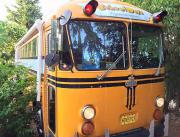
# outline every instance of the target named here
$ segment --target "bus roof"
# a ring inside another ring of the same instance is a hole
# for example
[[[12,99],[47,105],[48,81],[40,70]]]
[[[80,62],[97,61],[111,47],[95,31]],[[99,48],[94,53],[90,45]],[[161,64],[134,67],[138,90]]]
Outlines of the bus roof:
[[[135,6],[128,3],[123,2],[115,0],[107,1],[109,0],[98,0],[98,6],[96,11],[93,15],[89,17],[84,14],[83,9],[86,4],[89,1],[87,0],[73,0],[75,1],[71,1],[61,6],[58,10],[55,15],[57,18],[61,16],[64,12],[66,10],[71,10],[72,12],[72,18],[75,19],[92,19],[90,18],[97,19],[103,19],[107,18],[116,19],[120,19],[124,20],[129,21],[133,20],[143,22],[152,22],[152,14]]]

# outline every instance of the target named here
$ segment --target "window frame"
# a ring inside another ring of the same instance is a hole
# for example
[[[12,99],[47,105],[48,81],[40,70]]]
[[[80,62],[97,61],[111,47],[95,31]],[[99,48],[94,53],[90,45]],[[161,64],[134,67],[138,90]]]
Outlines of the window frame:
[[[125,48],[127,49],[127,53],[124,54],[127,54],[127,64],[125,68],[123,69],[113,69],[111,70],[119,71],[128,70],[130,66],[129,51],[128,38],[129,40],[128,36],[129,38],[128,33],[128,29],[126,23],[122,21],[108,20],[88,20],[76,19],[72,19],[71,22],[74,21],[82,21],[97,22],[107,22],[116,23],[120,23],[124,25],[124,32],[125,32],[124,36],[125,40],[124,39]],[[71,55],[74,60],[74,67],[75,67],[77,71],[82,71],[80,72],[84,71],[88,72],[88,71],[90,72],[95,71],[99,72],[100,71],[105,71],[108,69],[95,69],[87,70],[79,69],[77,66],[76,60],[74,56],[74,50],[72,46],[73,46],[72,43],[70,31],[69,27],[69,23],[67,24],[68,34],[70,36],[68,36],[70,40],[70,50],[72,51],[72,55]]]
[[[35,37],[33,38],[27,43],[20,48],[21,52],[20,59],[37,59],[38,57],[36,53],[38,50],[38,42],[37,41],[38,37]],[[36,52],[33,52],[33,48],[35,47]],[[35,46],[33,44],[34,42]],[[34,53],[36,54],[33,54]]]
[[[51,31],[48,31],[47,34],[46,38],[47,36],[47,46],[48,52],[46,53],[50,54],[51,52],[50,48],[51,46]]]
[[[50,51],[50,47],[52,43],[51,42],[51,35],[52,37],[51,29],[47,31],[46,32],[46,44],[47,54],[53,53],[51,52]],[[52,72],[55,72],[55,66],[50,66],[52,67],[48,67],[48,70]]]
[[[56,91],[54,87],[50,85],[48,85],[48,126],[51,132],[54,134],[56,133]],[[50,115],[51,117],[50,110],[50,92],[53,92],[54,94],[54,131],[52,128],[50,124]],[[51,88],[52,91],[50,91]]]
[[[69,54],[70,63],[71,63],[69,68],[67,70],[63,69],[62,68],[61,60],[62,62],[61,58],[60,58],[58,66],[59,70],[66,72],[71,71],[72,71],[73,66],[74,66],[72,54],[72,49],[70,48],[72,48],[70,44],[69,45],[69,41],[70,37],[68,36],[69,32],[69,30],[68,26],[66,27],[67,26],[62,26],[61,29],[60,33],[61,31],[61,43],[60,43],[62,47],[63,50],[62,51],[62,54],[64,51],[64,47],[67,46],[67,47]],[[64,45],[65,35],[67,37],[66,40],[67,44],[68,45]],[[62,60],[64,57],[63,58],[64,54],[63,54],[62,55]],[[66,35],[63,34],[66,33]],[[70,42],[71,44],[71,39]],[[60,51],[61,52],[60,50],[57,51]],[[59,46],[58,47],[59,49]]]
[[[133,55],[131,40],[131,32],[129,30],[131,29],[130,25],[132,24],[130,23],[126,26],[128,26],[127,31],[128,29],[128,35],[129,33],[128,38],[129,36],[129,40],[130,46],[129,44],[130,48],[130,57],[131,65],[134,70],[142,70],[153,69],[157,69],[158,67],[159,66],[155,67],[151,67],[145,68],[147,67],[139,68],[134,67],[133,61],[134,63],[133,59],[132,55]],[[159,29],[161,33],[159,35],[163,36],[162,37],[162,45],[163,59],[164,57],[164,46],[165,42],[164,44],[164,38],[163,27],[158,25],[150,24],[146,24],[138,23],[134,22],[133,24],[142,26],[146,26],[159,28]],[[161,67],[164,67],[164,60],[161,65]],[[159,47],[161,46],[160,44]]]

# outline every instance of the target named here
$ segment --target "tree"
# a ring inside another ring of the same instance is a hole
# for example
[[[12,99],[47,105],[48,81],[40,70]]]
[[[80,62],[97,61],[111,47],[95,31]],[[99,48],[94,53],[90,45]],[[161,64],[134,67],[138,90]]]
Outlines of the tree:
[[[0,35],[0,40],[3,42],[0,42],[0,52],[1,50],[0,57],[1,57],[0,60],[1,63],[6,63],[11,62],[11,61],[14,57],[14,48],[15,44],[25,33],[27,29],[23,26],[20,26],[19,24],[12,22],[3,22],[4,25],[1,27],[0,25],[0,31],[1,29],[3,33],[0,33],[3,35]]]
[[[5,23],[1,21],[0,22],[0,43],[4,43],[5,39],[6,39],[6,35],[4,31],[5,25]]]
[[[8,10],[8,15],[7,17],[8,21],[15,22],[20,25],[24,26],[28,29],[34,24],[35,20],[36,20],[42,17],[42,15],[40,11],[40,8],[38,4],[39,4],[39,0],[16,0],[16,4],[13,9],[7,8]]]

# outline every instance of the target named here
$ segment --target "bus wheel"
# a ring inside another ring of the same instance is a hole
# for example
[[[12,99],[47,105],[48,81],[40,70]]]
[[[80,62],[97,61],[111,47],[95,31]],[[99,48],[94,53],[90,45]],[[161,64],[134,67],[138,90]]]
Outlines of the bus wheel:
[[[154,137],[163,137],[164,135],[164,127],[165,127],[163,123],[164,122],[160,122],[159,124],[155,126]]]
[[[37,113],[36,124],[37,122],[37,130],[39,137],[44,137],[44,132],[43,125],[43,121],[42,117],[43,119],[42,115],[42,111],[40,108],[39,111]]]

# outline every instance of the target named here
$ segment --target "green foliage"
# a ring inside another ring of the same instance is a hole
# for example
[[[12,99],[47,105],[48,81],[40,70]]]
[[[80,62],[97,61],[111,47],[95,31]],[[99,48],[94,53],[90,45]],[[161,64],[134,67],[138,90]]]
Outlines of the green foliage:
[[[29,127],[35,112],[30,111],[28,106],[29,102],[35,100],[35,79],[29,76],[26,69],[23,67],[19,67],[12,65],[4,65],[7,64],[11,64],[14,59],[14,49],[15,45],[18,41],[27,31],[30,27],[34,24],[35,20],[41,17],[40,8],[38,5],[39,0],[16,0],[16,5],[11,9],[8,8],[8,14],[6,22],[0,21],[0,79],[0,133],[0,137],[32,137],[32,129]]]
[[[9,15],[7,17],[9,21],[15,22],[20,25],[24,26],[28,29],[33,25],[35,20],[41,18],[42,15],[40,11],[40,7],[38,6],[39,0],[16,0],[16,4],[13,9],[9,9],[8,7],[8,11]]]
[[[6,35],[4,31],[5,29],[4,30],[5,26],[5,23],[1,21],[0,22],[0,43],[3,44],[6,38]]]
[[[0,49],[2,52],[0,54],[0,62],[7,63],[12,60],[13,60],[14,56],[14,48],[15,44],[25,33],[27,29],[25,27],[18,24],[14,22],[3,22],[4,25],[1,28],[0,26],[0,30],[4,31],[3,32],[1,36],[0,34]]]
[[[0,110],[0,137],[32,137],[32,129],[30,128],[30,124],[34,115],[35,111],[29,111],[31,110],[29,104],[30,101],[34,101],[35,100],[35,96],[36,94],[34,84],[35,86],[35,78],[29,75],[27,70],[24,67],[12,65],[0,65],[0,77],[1,75],[0,84],[0,103],[1,101]]]

